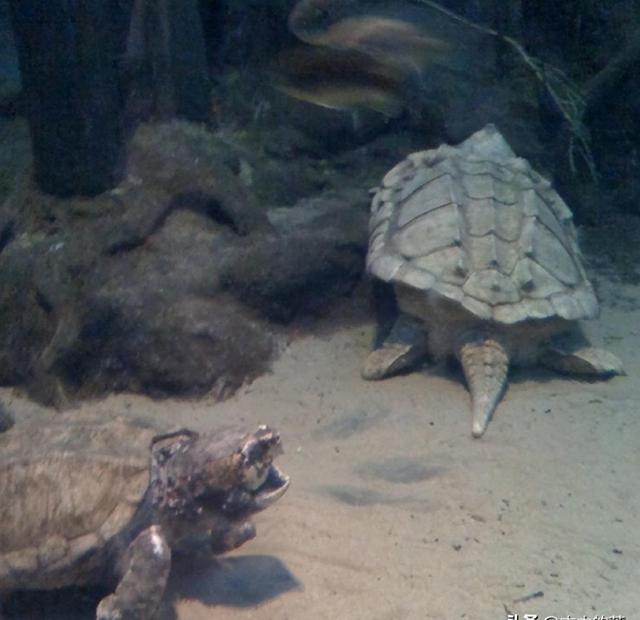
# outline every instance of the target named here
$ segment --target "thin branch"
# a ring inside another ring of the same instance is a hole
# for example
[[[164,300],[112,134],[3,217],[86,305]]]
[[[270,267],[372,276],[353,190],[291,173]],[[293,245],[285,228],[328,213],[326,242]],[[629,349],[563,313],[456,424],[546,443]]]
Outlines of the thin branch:
[[[514,38],[504,35],[492,28],[478,24],[467,19],[431,0],[413,0],[413,2],[428,6],[454,20],[470,28],[500,39],[509,45],[519,56],[544,86],[569,126],[571,134],[569,146],[569,158],[571,169],[575,172],[573,149],[576,148],[584,160],[594,181],[598,179],[597,172],[590,146],[589,132],[583,121],[586,106],[586,102],[579,90],[558,68],[550,66],[527,53],[524,47]]]

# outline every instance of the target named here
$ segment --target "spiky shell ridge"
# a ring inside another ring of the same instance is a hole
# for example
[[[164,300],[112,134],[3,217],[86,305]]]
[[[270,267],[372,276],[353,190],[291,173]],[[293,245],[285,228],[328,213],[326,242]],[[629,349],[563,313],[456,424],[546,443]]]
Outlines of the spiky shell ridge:
[[[509,324],[531,319],[563,318],[569,320],[593,318],[598,314],[597,300],[583,268],[571,211],[549,183],[524,160],[515,156],[504,139],[494,127],[488,126],[457,146],[443,145],[436,149],[413,153],[388,172],[372,200],[367,268],[370,274],[383,280],[437,293],[459,304],[478,318]]]

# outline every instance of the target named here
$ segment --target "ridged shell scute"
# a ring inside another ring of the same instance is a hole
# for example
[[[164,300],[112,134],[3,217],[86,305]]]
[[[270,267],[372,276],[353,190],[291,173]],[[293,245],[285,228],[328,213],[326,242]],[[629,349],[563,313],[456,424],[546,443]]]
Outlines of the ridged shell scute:
[[[14,574],[70,567],[84,555],[104,544],[130,523],[149,485],[150,440],[154,433],[151,429],[121,421],[74,424],[65,419],[35,427],[17,428],[0,435],[0,504],[0,585]]]
[[[571,211],[548,182],[523,159],[517,158],[494,128],[484,128],[456,147],[444,145],[435,150],[413,153],[387,173],[372,203],[367,267],[369,272],[382,280],[433,291],[458,303],[480,318],[510,324],[526,320],[559,317],[570,320],[592,318],[598,313],[598,304],[581,262]],[[482,150],[482,141],[492,139],[492,148]],[[493,148],[501,139],[505,150]]]

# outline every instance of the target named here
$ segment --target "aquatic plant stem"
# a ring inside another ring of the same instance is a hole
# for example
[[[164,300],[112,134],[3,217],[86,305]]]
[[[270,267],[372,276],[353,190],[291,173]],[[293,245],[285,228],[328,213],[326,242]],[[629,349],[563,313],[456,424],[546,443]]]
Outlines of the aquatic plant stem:
[[[473,22],[444,7],[432,0],[411,0],[415,3],[427,6],[468,27],[502,40],[515,50],[519,56],[544,86],[569,126],[571,133],[569,143],[568,156],[572,172],[576,172],[574,153],[575,146],[583,158],[594,181],[599,181],[596,167],[589,143],[590,139],[588,130],[583,121],[586,107],[585,99],[578,89],[559,69],[546,64],[527,53],[522,44],[512,37],[502,34],[496,30]]]

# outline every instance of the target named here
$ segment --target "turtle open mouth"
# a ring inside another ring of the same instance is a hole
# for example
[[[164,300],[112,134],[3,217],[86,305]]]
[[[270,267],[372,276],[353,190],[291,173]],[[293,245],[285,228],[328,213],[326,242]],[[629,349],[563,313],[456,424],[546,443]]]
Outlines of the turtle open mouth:
[[[283,496],[287,489],[290,483],[290,478],[279,470],[277,466],[272,464],[266,468],[262,474],[252,481],[251,490],[255,510],[262,510],[270,506]]]
[[[290,482],[289,477],[282,473],[272,461],[283,452],[279,434],[265,425],[260,425],[255,432],[248,436],[240,452],[240,459],[242,470],[242,488],[250,497],[249,503],[253,511],[263,510],[278,500],[286,491]]]

